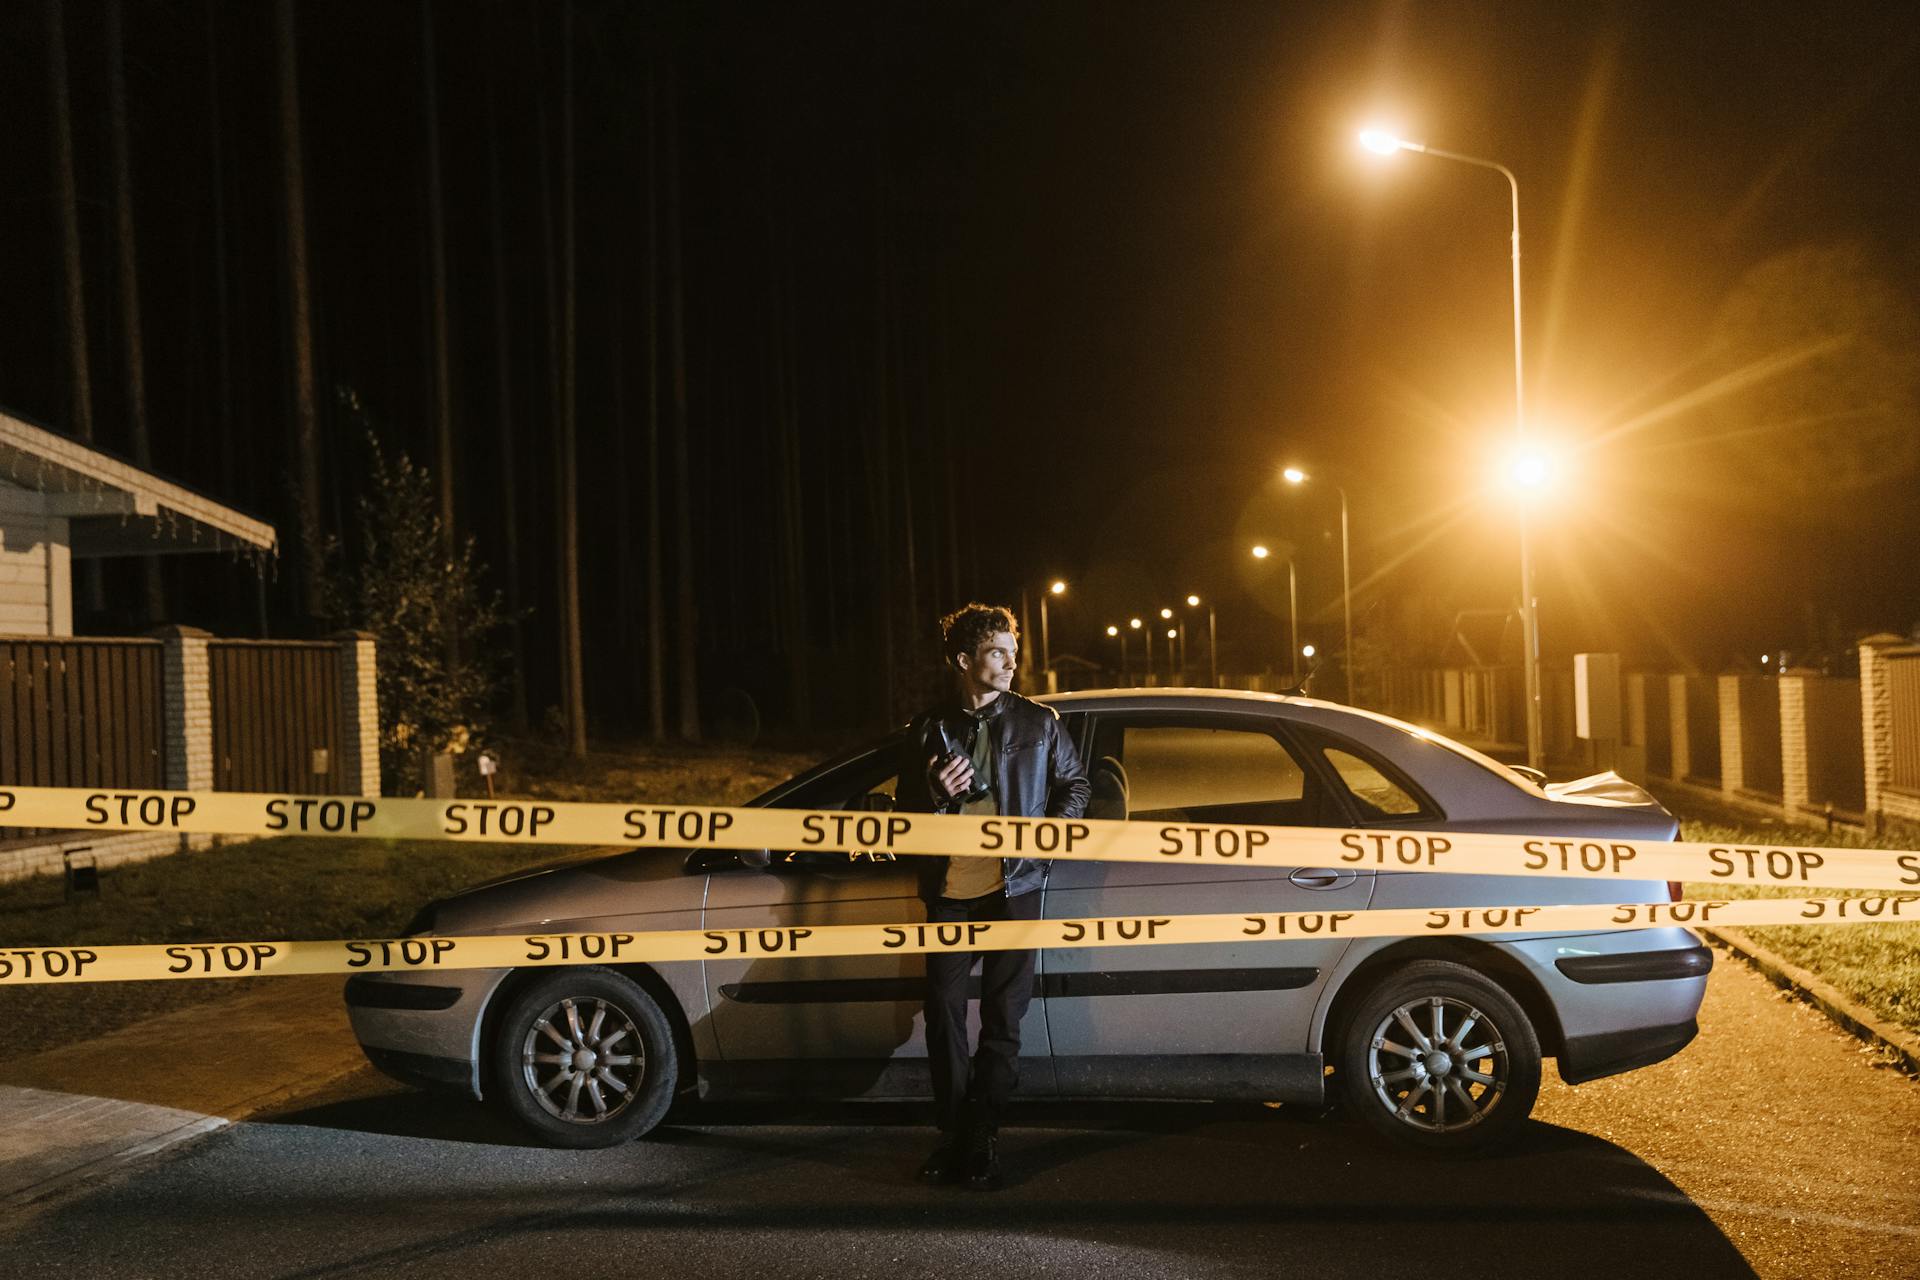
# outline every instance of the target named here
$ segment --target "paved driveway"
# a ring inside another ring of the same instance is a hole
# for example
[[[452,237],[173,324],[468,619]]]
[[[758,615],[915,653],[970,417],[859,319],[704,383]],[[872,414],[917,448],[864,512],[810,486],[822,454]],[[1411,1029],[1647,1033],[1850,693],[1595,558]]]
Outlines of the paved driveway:
[[[1702,1038],[1674,1062],[1576,1090],[1548,1083],[1533,1131],[1517,1152],[1483,1161],[1429,1161],[1381,1154],[1352,1127],[1256,1106],[1046,1105],[1023,1108],[1003,1140],[1011,1186],[994,1196],[919,1187],[911,1178],[930,1136],[911,1108],[737,1109],[690,1116],[648,1143],[606,1152],[556,1153],[523,1147],[485,1111],[397,1090],[367,1071],[95,1185],[73,1189],[0,1220],[0,1275],[289,1276],[624,1273],[681,1276],[1221,1275],[1620,1276],[1916,1276],[1920,1259],[1920,1085],[1881,1068],[1817,1014],[1785,1000],[1743,966],[1722,960],[1710,985]]]

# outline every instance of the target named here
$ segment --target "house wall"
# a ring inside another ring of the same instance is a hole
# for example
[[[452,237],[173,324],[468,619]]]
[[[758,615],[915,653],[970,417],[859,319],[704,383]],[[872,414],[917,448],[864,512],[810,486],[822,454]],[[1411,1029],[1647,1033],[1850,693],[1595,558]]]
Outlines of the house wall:
[[[0,481],[0,634],[40,636],[69,635],[72,631],[69,534],[67,519],[46,516],[43,496]]]

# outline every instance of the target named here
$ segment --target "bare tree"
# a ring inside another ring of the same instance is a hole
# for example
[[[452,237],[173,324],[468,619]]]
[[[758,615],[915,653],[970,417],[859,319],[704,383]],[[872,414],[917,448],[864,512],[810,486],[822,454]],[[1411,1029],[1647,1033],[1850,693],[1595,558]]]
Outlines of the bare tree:
[[[693,500],[689,458],[689,435],[684,308],[683,215],[680,176],[680,130],[677,78],[669,63],[666,114],[667,147],[666,168],[672,371],[674,488],[676,492],[675,525],[680,734],[687,741],[701,740],[698,688],[697,644],[699,631],[696,613],[691,505]]]
[[[511,316],[508,296],[499,128],[495,85],[490,77],[486,97],[489,174],[489,214],[493,283],[497,441],[501,478],[500,519],[502,523],[511,645],[509,679],[511,724],[522,731],[528,724],[524,624],[517,513],[517,472],[511,373]]]
[[[144,345],[135,234],[124,64],[123,11],[121,0],[109,0],[105,28],[109,76],[108,88],[119,292],[131,451],[138,466],[150,469],[152,465],[151,439],[147,415]],[[146,616],[155,623],[166,617],[159,558],[141,557]]]
[[[665,641],[660,468],[661,395],[660,390],[660,274],[658,117],[658,64],[650,57],[647,84],[647,301],[648,401],[645,455],[647,519],[646,538],[647,578],[649,726],[653,740],[660,743],[667,738],[665,682]]]
[[[576,396],[577,346],[576,214],[576,143],[574,123],[574,6],[570,1],[563,6],[562,41],[562,142],[561,213],[563,299],[558,499],[562,558],[562,603],[564,642],[566,649],[566,697],[570,755],[583,758],[587,749],[581,639]]]
[[[49,90],[54,114],[54,181],[59,205],[62,242],[71,420],[77,438],[90,442],[94,434],[85,291],[78,217],[67,58],[64,25],[64,0],[46,0],[45,8],[48,37]]]
[[[289,289],[291,342],[294,378],[296,457],[296,504],[301,540],[303,608],[310,618],[321,614],[321,589],[324,576],[324,552],[320,522],[320,466],[307,249],[297,58],[291,0],[276,0],[274,24],[278,67],[280,146],[286,225],[286,265]]]
[[[450,560],[455,548],[455,497],[449,353],[445,223],[435,37],[430,3],[421,0],[419,8],[423,59],[422,70],[426,138],[429,266],[434,420],[442,549]],[[450,643],[458,644],[458,633],[450,632]]]

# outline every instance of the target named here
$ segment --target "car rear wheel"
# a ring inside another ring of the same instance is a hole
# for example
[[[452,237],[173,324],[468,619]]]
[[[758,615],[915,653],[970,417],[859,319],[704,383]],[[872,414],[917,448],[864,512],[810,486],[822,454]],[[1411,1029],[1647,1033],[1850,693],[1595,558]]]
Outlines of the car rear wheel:
[[[1534,1028],[1522,1009],[1501,987],[1468,967],[1447,961],[1421,960],[1397,969],[1365,996],[1346,1021],[1338,1041],[1336,1063],[1339,1087],[1347,1108],[1375,1133],[1397,1144],[1455,1152],[1485,1151],[1513,1138],[1532,1110],[1541,1081],[1541,1052]]]
[[[678,1080],[678,1064],[670,1022],[653,998],[628,977],[608,969],[580,968],[544,973],[513,995],[499,1020],[489,1052],[498,1099],[511,1117],[549,1145],[571,1148],[610,1147],[638,1138],[657,1126],[673,1100]]]

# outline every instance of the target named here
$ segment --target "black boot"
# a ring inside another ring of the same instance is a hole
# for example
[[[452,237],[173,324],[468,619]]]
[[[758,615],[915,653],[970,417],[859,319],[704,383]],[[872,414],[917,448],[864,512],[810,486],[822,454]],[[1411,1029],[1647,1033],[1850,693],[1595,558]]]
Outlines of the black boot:
[[[1001,1168],[997,1152],[997,1135],[992,1129],[978,1129],[970,1133],[966,1151],[965,1172],[967,1185],[975,1191],[990,1191],[1000,1189],[1002,1182]]]
[[[944,1134],[942,1142],[928,1157],[919,1169],[918,1175],[921,1181],[933,1184],[949,1184],[959,1182],[965,1173],[967,1148],[959,1138],[951,1134]]]

